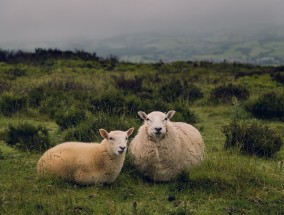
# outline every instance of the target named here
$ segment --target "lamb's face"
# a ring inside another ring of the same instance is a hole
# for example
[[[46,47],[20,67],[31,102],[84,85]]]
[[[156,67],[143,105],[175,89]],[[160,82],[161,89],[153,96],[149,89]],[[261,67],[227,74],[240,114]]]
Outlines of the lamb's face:
[[[121,131],[112,131],[108,133],[106,130],[102,129],[99,130],[102,137],[108,140],[108,150],[110,154],[119,155],[125,154],[127,148],[128,138],[133,132],[134,130],[134,128],[130,128],[129,130],[125,132]]]
[[[167,124],[169,121],[173,116],[175,112],[173,109],[172,111],[170,111],[166,114],[161,112],[155,111],[147,115],[145,112],[137,112],[147,125],[147,132],[151,139],[157,142],[162,139],[165,135],[167,131]]]

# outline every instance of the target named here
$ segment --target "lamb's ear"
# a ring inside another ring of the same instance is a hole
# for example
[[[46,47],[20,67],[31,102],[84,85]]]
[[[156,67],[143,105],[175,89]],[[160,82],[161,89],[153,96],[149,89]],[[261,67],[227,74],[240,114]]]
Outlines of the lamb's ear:
[[[131,128],[126,131],[128,137],[131,136],[132,132],[133,134],[134,128]]]
[[[138,113],[140,117],[144,120],[148,119],[147,118],[147,114],[145,112],[141,111],[138,112]]]
[[[108,132],[104,129],[99,129],[100,135],[105,139],[109,138],[108,137]]]
[[[172,110],[168,111],[168,113],[166,115],[167,118],[170,119],[174,116],[175,112],[175,110]]]

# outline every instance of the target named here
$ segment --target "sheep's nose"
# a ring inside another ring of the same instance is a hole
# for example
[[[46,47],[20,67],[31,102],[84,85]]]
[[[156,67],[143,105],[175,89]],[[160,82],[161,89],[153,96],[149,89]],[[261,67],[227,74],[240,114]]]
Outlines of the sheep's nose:
[[[158,132],[159,132],[163,129],[161,127],[157,127],[154,129]]]
[[[122,150],[123,150],[127,147],[122,146],[118,147]]]

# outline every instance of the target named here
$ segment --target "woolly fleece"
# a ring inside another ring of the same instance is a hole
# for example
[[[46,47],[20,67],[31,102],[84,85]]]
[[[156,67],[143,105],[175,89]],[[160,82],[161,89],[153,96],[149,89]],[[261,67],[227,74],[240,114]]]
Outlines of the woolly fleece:
[[[38,162],[37,166],[37,170],[40,175],[48,174],[81,184],[87,185],[94,184],[100,185],[112,183],[116,179],[120,172],[122,168],[125,158],[125,154],[126,150],[120,155],[113,154],[109,148],[113,146],[105,139],[100,143],[92,143],[72,142],[68,142],[60,144],[52,148],[45,152]],[[132,130],[129,135],[130,136],[133,131],[133,128]]]
[[[155,181],[166,182],[174,180],[181,172],[189,169],[201,163],[204,158],[204,148],[205,148],[202,137],[199,131],[191,125],[181,122],[168,122],[166,127],[167,131],[166,136],[158,142],[154,142],[149,136],[147,132],[147,125],[144,123],[140,128],[137,135],[133,139],[130,144],[129,150],[134,164],[141,173],[148,178]]]

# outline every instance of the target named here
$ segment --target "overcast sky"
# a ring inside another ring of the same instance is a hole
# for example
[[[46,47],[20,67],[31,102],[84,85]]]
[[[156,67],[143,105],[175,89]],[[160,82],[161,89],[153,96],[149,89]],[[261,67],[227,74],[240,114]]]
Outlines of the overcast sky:
[[[0,48],[8,48],[14,44],[17,44],[18,48],[22,48],[33,42],[37,45],[44,42],[57,44],[63,41],[71,40],[98,39],[133,33],[145,33],[153,32],[157,33],[174,32],[181,33],[185,32],[204,31],[208,29],[218,29],[228,27],[233,28],[258,24],[263,24],[284,25],[284,0],[0,0]]]

